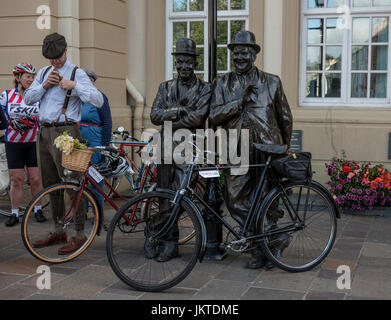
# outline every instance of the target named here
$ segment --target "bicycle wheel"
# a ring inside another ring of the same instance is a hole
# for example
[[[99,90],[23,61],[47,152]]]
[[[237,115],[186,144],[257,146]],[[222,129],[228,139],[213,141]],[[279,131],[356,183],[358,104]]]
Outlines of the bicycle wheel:
[[[275,265],[284,270],[290,272],[300,272],[307,271],[313,268],[323,261],[330,251],[335,240],[337,227],[336,217],[336,213],[332,202],[323,190],[314,185],[306,183],[289,183],[283,187],[285,192],[278,190],[271,196],[263,208],[257,225],[259,233],[276,232],[277,234],[271,235],[266,237],[261,241],[261,245],[265,253],[268,257]],[[284,232],[284,228],[289,228],[296,227],[294,231]],[[279,231],[283,233],[277,233]]]
[[[50,263],[61,263],[66,262],[75,258],[84,252],[92,242],[98,230],[100,222],[99,205],[91,190],[86,188],[80,194],[80,185],[69,183],[64,183],[47,187],[40,192],[30,203],[26,209],[21,228],[23,242],[29,252],[38,259]],[[33,207],[39,202],[44,203],[48,202],[50,204],[42,211],[47,220],[45,223],[39,223],[35,220]],[[41,240],[45,239],[49,234],[54,232],[63,233],[63,238],[48,246],[42,246]],[[59,249],[64,246],[67,241],[73,240],[74,236],[82,246],[74,252],[65,252]],[[79,203],[77,212],[75,212],[78,201]]]
[[[106,246],[109,263],[117,276],[125,283],[136,290],[157,292],[165,290],[174,286],[184,279],[191,271],[196,263],[201,250],[202,242],[201,227],[196,214],[188,204],[182,201],[177,222],[168,232],[170,240],[165,236],[161,239],[151,243],[147,240],[152,238],[164,225],[172,210],[174,196],[164,192],[148,192],[135,197],[123,206],[112,219],[106,238]],[[159,262],[159,254],[162,248],[168,241],[175,250],[171,260]],[[191,240],[181,245],[177,239],[183,238],[183,234],[188,234],[194,230],[195,234]]]

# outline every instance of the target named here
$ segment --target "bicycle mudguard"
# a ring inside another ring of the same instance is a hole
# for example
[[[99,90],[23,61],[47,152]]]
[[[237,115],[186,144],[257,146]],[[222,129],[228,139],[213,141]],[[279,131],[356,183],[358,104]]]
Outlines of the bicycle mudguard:
[[[199,258],[199,262],[202,263],[206,250],[207,237],[207,233],[205,224],[203,218],[203,217],[199,209],[188,197],[184,196],[181,201],[185,201],[195,212],[199,221],[201,227],[202,235],[202,245],[200,254]],[[176,193],[175,191],[167,189],[159,189],[155,191],[159,192],[173,195],[175,197]]]
[[[321,189],[324,193],[332,202],[336,213],[336,216],[339,220],[341,217],[341,209],[336,203],[329,191],[322,185],[318,182],[313,180],[311,180],[311,184],[316,186]],[[256,213],[255,225],[258,225],[259,219],[264,206],[275,193],[279,191],[278,185],[272,188],[272,189],[263,200],[259,208]],[[286,180],[281,183],[282,186],[292,183],[290,180]]]

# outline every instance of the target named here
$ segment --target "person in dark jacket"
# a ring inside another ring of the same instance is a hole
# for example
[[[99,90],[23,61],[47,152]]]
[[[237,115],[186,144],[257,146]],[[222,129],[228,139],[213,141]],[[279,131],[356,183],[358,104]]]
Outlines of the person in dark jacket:
[[[108,146],[111,140],[112,130],[112,121],[111,112],[108,99],[100,90],[104,99],[104,103],[102,107],[98,109],[86,103],[82,103],[81,120],[78,124],[80,128],[80,132],[84,140],[87,140],[90,147],[103,146]],[[103,161],[103,156],[98,152],[97,152],[91,156],[91,161],[95,166]],[[95,82],[98,78],[97,74],[93,71],[88,69],[83,69],[89,77],[92,83],[95,84]],[[104,202],[104,197],[99,192],[95,192],[100,200],[103,208]],[[101,181],[98,185],[103,191],[104,185],[104,181]],[[95,190],[95,189],[92,185],[92,189]]]
[[[292,134],[292,115],[288,102],[284,93],[281,81],[278,76],[261,71],[254,65],[257,55],[260,51],[260,47],[256,42],[254,34],[248,31],[241,31],[235,35],[233,43],[228,46],[232,53],[235,70],[219,77],[213,83],[213,92],[210,109],[210,120],[214,127],[221,126],[226,130],[236,129],[241,140],[240,129],[248,129],[249,137],[249,164],[265,163],[266,158],[264,154],[255,149],[254,143],[271,144],[286,144],[289,148]],[[252,194],[260,178],[261,170],[251,169],[244,175],[231,175],[226,171],[225,176],[226,191],[225,198],[229,212],[239,223],[243,225],[250,207]],[[246,267],[257,269],[266,265],[267,261],[260,248],[256,247],[252,252],[252,258]]]
[[[4,113],[1,107],[0,110],[0,130],[3,130],[7,128],[8,126],[8,122]]]
[[[164,122],[171,121],[173,130],[182,129],[188,129],[194,133],[196,129],[204,129],[208,114],[211,95],[211,85],[196,77],[194,71],[197,66],[197,62],[196,43],[191,39],[184,38],[177,41],[176,46],[176,50],[173,54],[176,58],[176,66],[178,73],[178,79],[171,80],[160,84],[156,97],[154,101],[150,117],[153,124],[159,126],[164,126]],[[174,190],[178,189],[186,169],[186,164],[162,164],[158,166],[158,187],[163,188],[168,188]],[[160,262],[167,261],[178,255],[177,236],[177,230],[173,230],[171,233],[160,246],[158,250],[155,248],[146,248],[146,254]],[[172,149],[173,151],[180,142],[173,142]],[[161,136],[164,137],[164,127],[162,127]],[[162,145],[166,145],[163,140]]]

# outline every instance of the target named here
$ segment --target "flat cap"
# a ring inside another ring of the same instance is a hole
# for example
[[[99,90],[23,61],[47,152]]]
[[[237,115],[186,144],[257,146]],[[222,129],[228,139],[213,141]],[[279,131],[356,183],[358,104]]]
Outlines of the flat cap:
[[[95,79],[94,80],[95,82],[98,78],[97,74],[93,71],[89,69],[84,68],[83,70],[83,72],[84,70],[88,77]]]
[[[43,56],[48,59],[56,59],[60,58],[63,54],[67,46],[67,43],[65,37],[57,33],[53,33],[45,37],[43,41],[42,52]]]

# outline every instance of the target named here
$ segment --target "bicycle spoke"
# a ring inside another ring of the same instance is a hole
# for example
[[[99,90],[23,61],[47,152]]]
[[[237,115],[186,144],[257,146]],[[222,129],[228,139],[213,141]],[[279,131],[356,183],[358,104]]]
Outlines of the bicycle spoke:
[[[335,237],[336,229],[336,224],[334,208],[327,195],[325,195],[315,186],[293,184],[287,187],[285,194],[276,192],[275,197],[271,199],[268,205],[269,209],[265,209],[261,225],[262,232],[266,233],[268,229],[283,230],[283,228],[298,222],[291,219],[297,216],[303,219],[305,213],[306,217],[302,227],[293,232],[277,235],[269,236],[264,248],[273,261],[280,267],[288,271],[297,272],[311,269],[323,260],[330,250]],[[291,204],[290,209],[294,208],[296,213],[292,212],[292,218],[286,209],[286,201]],[[272,229],[269,225],[269,220],[274,220]],[[284,199],[288,195],[289,199]],[[270,216],[266,215],[269,211]]]

